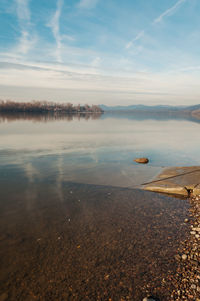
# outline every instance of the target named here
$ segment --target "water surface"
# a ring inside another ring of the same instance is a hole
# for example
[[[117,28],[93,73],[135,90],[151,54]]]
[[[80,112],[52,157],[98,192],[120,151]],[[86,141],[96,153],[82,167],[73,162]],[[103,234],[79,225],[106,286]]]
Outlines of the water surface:
[[[90,116],[86,118],[81,118],[80,116],[44,117],[39,118],[34,116],[27,118],[9,118],[4,117],[0,118],[0,133],[1,137],[0,144],[0,161],[1,167],[6,169],[8,167],[19,168],[29,178],[48,177],[57,175],[59,180],[60,179],[82,183],[109,185],[125,187],[134,187],[149,179],[160,171],[160,169],[166,166],[183,166],[200,165],[199,150],[199,128],[200,124],[187,120],[181,120],[143,119],[139,120],[133,117],[130,120],[130,115],[123,116],[105,114],[101,116]],[[142,166],[132,162],[135,157],[147,157],[151,160],[148,165]]]
[[[186,200],[181,200],[136,189],[142,183],[149,180],[165,166],[181,166],[200,165],[199,150],[199,124],[192,120],[145,118],[104,114],[103,116],[88,116],[84,118],[77,116],[0,116],[0,189],[1,193],[0,204],[0,237],[1,249],[0,254],[1,266],[0,283],[0,300],[140,300],[149,292],[153,293],[163,300],[170,300],[170,292],[173,288],[171,277],[177,268],[174,257],[179,244],[186,234],[187,228],[183,222],[187,214],[188,205]],[[148,165],[137,165],[132,159],[146,155],[151,161]]]

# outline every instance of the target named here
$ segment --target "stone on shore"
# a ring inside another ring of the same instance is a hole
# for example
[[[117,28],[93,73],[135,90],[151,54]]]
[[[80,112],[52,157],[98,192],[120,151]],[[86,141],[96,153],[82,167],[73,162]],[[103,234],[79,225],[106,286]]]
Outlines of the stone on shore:
[[[181,260],[177,261],[177,271],[175,277],[174,275],[172,281],[174,285],[174,289],[171,295],[171,300],[177,301],[190,300],[200,301],[200,288],[199,284],[200,278],[200,235],[194,233],[199,233],[200,227],[200,196],[192,196],[189,200],[191,206],[189,210],[190,214],[190,227],[192,231],[189,232],[186,240],[184,240],[177,251],[177,257],[182,252]]]
[[[187,255],[185,254],[183,254],[182,257],[183,260],[186,260],[187,259]]]

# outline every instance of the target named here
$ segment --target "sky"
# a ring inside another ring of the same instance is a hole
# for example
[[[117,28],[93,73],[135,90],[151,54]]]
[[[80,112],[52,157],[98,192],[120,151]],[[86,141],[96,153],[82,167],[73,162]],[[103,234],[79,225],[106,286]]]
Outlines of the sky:
[[[66,0],[0,0],[0,99],[10,99],[19,101],[46,100],[85,104],[128,105],[134,104],[157,105],[191,105],[200,103],[200,0]]]

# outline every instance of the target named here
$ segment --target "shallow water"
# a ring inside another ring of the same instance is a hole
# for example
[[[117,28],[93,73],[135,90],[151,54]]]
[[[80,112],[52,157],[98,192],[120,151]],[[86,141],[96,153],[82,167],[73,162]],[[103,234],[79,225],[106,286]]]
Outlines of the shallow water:
[[[170,300],[170,291],[173,287],[170,278],[176,269],[174,257],[178,246],[187,233],[187,229],[183,222],[187,214],[188,205],[186,201],[131,188],[139,187],[142,182],[149,180],[165,166],[200,165],[199,150],[199,124],[189,120],[168,120],[146,119],[140,120],[123,116],[104,115],[97,118],[56,117],[40,118],[29,115],[29,118],[7,117],[0,118],[0,189],[1,193],[0,204],[1,217],[0,221],[1,299],[8,300],[110,300],[139,300],[146,295],[146,290],[158,296],[162,300]],[[133,162],[134,157],[147,156],[150,160],[149,165],[141,166]]]

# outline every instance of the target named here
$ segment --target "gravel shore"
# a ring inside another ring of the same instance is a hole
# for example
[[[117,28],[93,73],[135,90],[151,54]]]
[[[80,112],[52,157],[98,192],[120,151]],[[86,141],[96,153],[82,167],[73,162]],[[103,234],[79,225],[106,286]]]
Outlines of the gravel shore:
[[[177,272],[175,276],[174,283],[174,289],[171,296],[171,300],[187,300],[200,301],[200,196],[190,197],[189,201],[191,205],[190,212],[190,218],[185,219],[185,223],[190,223],[190,231],[187,239],[181,245],[176,256],[176,260],[178,261],[178,267]]]

